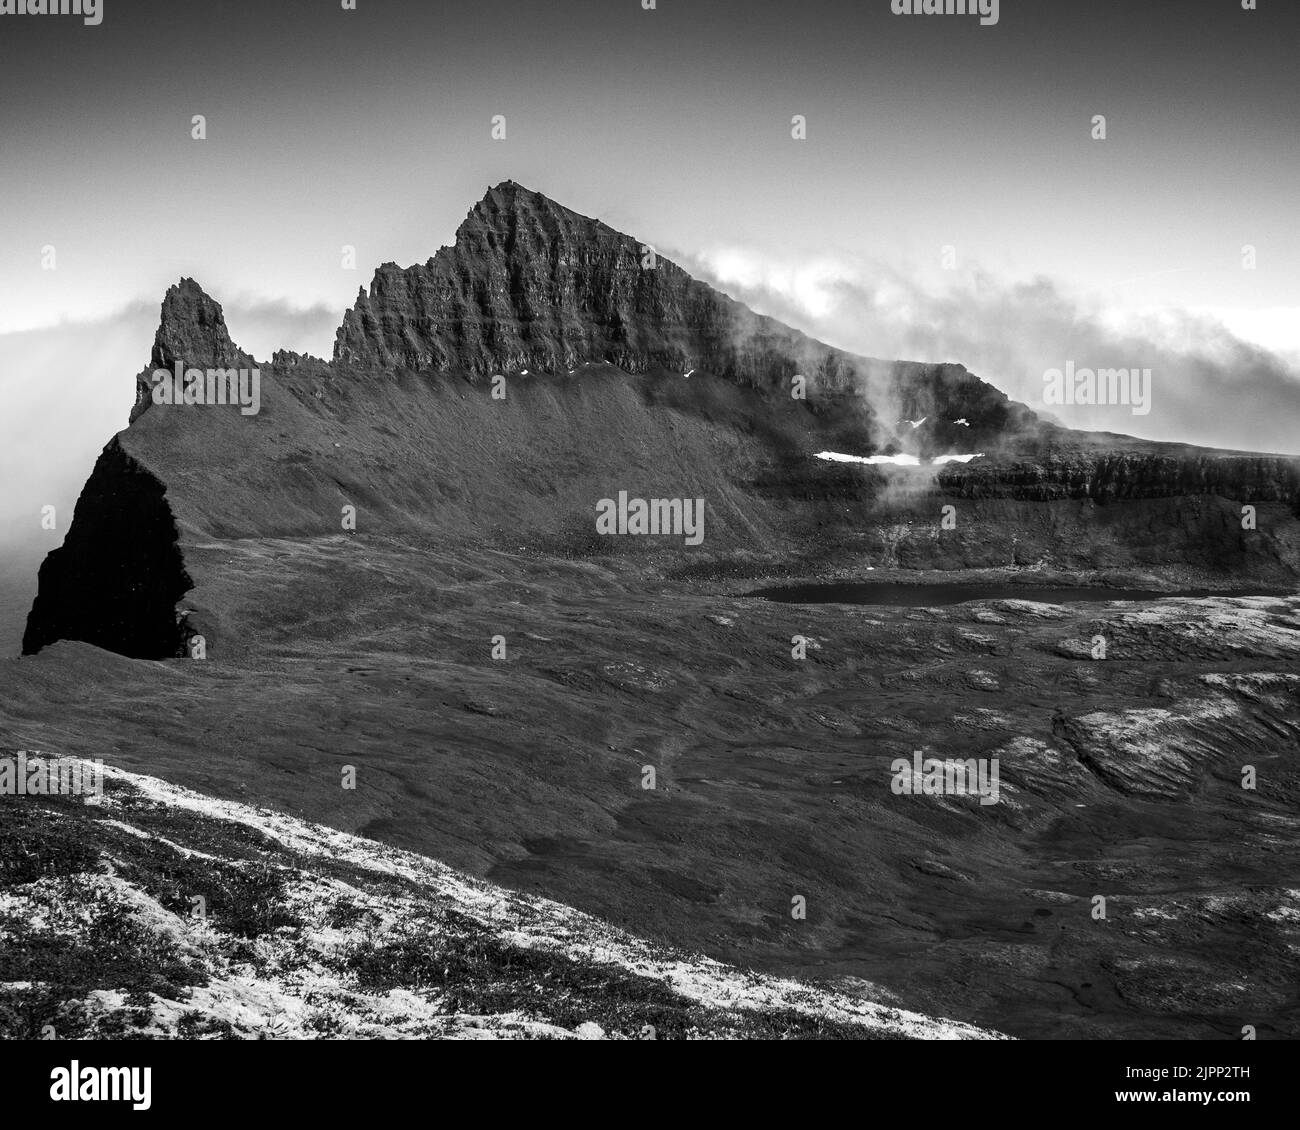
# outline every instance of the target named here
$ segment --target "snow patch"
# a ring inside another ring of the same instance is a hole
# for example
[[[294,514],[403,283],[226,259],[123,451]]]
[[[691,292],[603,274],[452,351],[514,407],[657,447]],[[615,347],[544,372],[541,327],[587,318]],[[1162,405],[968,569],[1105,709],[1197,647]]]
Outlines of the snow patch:
[[[915,467],[922,465],[920,458],[908,454],[886,455],[875,455],[864,457],[829,451],[823,451],[816,454],[815,458],[827,461],[873,465],[889,465]],[[929,461],[928,465],[937,466],[952,462],[967,463],[976,458],[984,457],[984,453],[972,453],[970,454],[947,454],[938,456]]]

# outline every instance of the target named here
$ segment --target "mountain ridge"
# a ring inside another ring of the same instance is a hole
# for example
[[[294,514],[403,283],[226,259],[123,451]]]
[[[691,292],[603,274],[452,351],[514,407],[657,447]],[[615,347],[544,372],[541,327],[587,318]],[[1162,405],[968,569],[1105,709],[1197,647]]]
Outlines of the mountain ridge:
[[[1220,572],[1227,564],[1254,580],[1294,577],[1300,557],[1300,461],[1071,431],[1045,421],[960,365],[871,359],[846,353],[745,308],[662,257],[644,259],[646,245],[513,182],[503,182],[472,207],[451,244],[413,268],[385,264],[340,323],[332,362],[278,350],[261,365],[232,340],[220,304],[189,276],[168,289],[127,428],[108,444],[85,488],[64,545],[46,558],[24,640],[25,654],[67,637],[142,656],[182,655],[186,637],[226,633],[165,609],[208,572],[197,547],[219,539],[337,536],[341,511],[352,508],[363,534],[523,545],[560,558],[618,555],[654,559],[664,539],[608,541],[592,531],[592,506],[631,484],[642,497],[709,499],[709,538],[692,563],[757,554],[776,563],[821,547],[826,569],[865,562],[952,569],[1054,561],[1068,568],[1174,565]],[[153,371],[178,366],[210,370],[260,368],[262,400],[258,414],[152,401]],[[850,453],[974,454],[974,462],[924,470],[824,464],[814,456],[825,450]],[[1241,536],[1237,502],[1272,508],[1256,537]],[[963,507],[963,527],[939,540],[929,530],[944,504]],[[1123,513],[1097,507],[1124,501]]]
[[[900,395],[890,384],[930,382],[941,389],[952,411],[1007,424],[1008,397],[960,366],[888,361],[852,355],[752,310],[701,281],[642,242],[511,180],[489,189],[458,228],[453,242],[423,263],[404,268],[388,262],[378,268],[368,293],[363,289],[336,334],[334,362],[363,367],[458,368],[475,375],[529,370],[559,373],[584,363],[609,363],[629,373],[709,371],[725,379],[771,391],[787,391],[795,375],[837,393],[874,381],[881,396],[896,396],[900,413],[925,414],[936,407],[937,390]],[[1026,426],[1035,419],[1026,407],[1016,406]]]

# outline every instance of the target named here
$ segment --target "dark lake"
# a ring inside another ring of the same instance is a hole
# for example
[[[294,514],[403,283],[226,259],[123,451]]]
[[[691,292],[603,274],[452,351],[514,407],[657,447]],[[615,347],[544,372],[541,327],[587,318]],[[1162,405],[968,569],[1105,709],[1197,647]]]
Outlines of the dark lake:
[[[978,600],[1018,599],[1050,603],[1119,601],[1147,601],[1172,597],[1241,596],[1286,595],[1281,589],[1226,590],[1199,589],[1171,591],[1099,587],[1060,587],[1005,584],[914,584],[855,582],[769,587],[747,595],[785,603],[833,603],[901,607],[933,607]]]

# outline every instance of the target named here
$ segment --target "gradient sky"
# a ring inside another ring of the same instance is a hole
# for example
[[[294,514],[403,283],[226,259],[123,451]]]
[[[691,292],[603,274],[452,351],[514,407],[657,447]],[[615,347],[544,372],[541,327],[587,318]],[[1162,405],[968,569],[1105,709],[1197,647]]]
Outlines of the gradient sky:
[[[1296,52],[1300,4],[1266,0],[1252,13],[1230,0],[1001,0],[998,25],[983,28],[973,16],[893,16],[888,0],[663,0],[650,12],[637,0],[360,0],[354,12],[331,0],[105,0],[103,24],[88,28],[74,17],[0,17],[0,331],[108,313],[135,299],[154,301],[184,272],[224,300],[243,295],[343,310],[380,261],[421,262],[443,244],[488,185],[510,177],[667,250],[700,254],[736,247],[785,259],[833,254],[871,257],[902,269],[928,269],[943,245],[1005,277],[1046,276],[1129,303],[1256,309],[1300,307]],[[1109,139],[1091,140],[1090,117],[1107,114]],[[190,117],[207,115],[208,141],[190,139]],[[808,141],[790,139],[790,117],[807,115]],[[1258,270],[1240,270],[1242,244],[1258,247]],[[339,247],[356,246],[358,270],[341,270]],[[490,118],[507,115],[507,140],[490,139]],[[43,245],[57,248],[58,270],[40,270]]]

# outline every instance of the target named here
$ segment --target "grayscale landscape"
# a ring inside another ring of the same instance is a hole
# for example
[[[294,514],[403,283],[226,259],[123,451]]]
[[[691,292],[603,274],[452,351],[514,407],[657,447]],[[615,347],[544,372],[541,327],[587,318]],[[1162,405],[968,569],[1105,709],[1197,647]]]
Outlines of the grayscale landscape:
[[[73,133],[36,135],[50,108],[2,111],[39,201],[1,225],[0,381],[0,1037],[15,1040],[675,1039],[1229,1041],[1300,1037],[1300,357],[1293,87],[1259,64],[1241,94],[1223,86],[1232,49],[1274,58],[1284,16],[1228,11],[1187,35],[1194,69],[1223,110],[1188,136],[1184,67],[1137,5],[977,18],[896,16],[890,5],[645,6],[612,15],[566,0],[553,17],[450,5],[445,27],[401,5],[311,13],[296,1],[247,21],[246,90],[193,83],[158,103],[119,84]],[[134,56],[111,6],[100,25],[22,24],[34,60],[72,27],[71,58],[93,75]],[[1139,89],[1071,62],[1052,83],[1023,63],[1051,25],[1120,73],[1134,50],[1154,60]],[[159,22],[141,41],[174,59],[181,31],[239,57],[244,40],[197,9],[176,23]],[[95,199],[73,225],[47,201],[100,151],[99,129],[116,138]],[[620,75],[603,43],[650,54]],[[166,202],[149,169],[191,184]],[[1221,203],[1249,166],[1251,201]],[[338,90],[308,73],[329,51]]]

